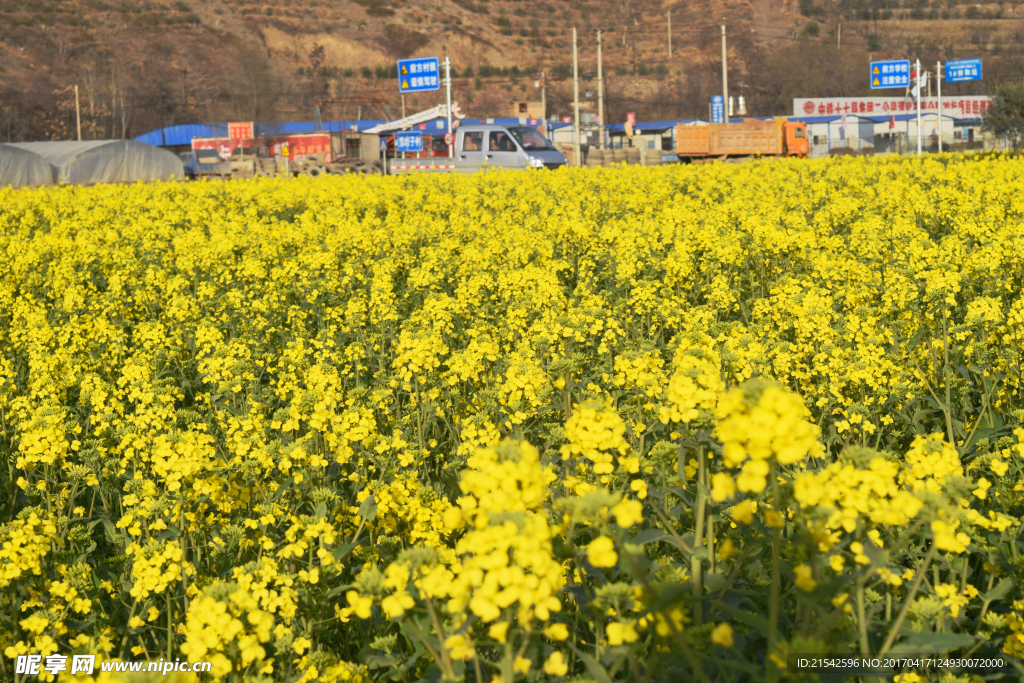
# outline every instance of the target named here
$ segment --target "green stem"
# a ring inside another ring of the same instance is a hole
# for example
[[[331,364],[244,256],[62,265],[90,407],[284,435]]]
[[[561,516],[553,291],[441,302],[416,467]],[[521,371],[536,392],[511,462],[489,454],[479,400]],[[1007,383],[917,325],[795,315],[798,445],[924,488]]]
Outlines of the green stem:
[[[879,657],[885,655],[892,646],[899,633],[900,628],[919,589],[929,565],[935,556],[937,549],[933,541],[932,546],[926,555],[916,573],[915,578],[907,597],[902,606],[878,654]]]
[[[865,588],[864,586],[865,576],[861,576],[858,580],[856,586],[856,596],[858,616],[859,638],[860,651],[862,656],[869,656],[870,650],[866,617],[865,600]]]
[[[139,600],[136,598],[133,603],[127,620],[125,623],[125,632],[119,650],[119,659],[123,660],[124,654],[131,628],[129,624],[134,616]]]
[[[697,628],[702,625],[703,620],[701,599],[703,594],[701,561],[696,552],[703,547],[703,538],[705,511],[706,503],[702,491],[706,484],[705,454],[701,446],[698,451],[698,472],[696,504],[696,517],[694,531],[695,552],[691,559],[692,585],[692,591],[694,599],[694,624]]]
[[[947,312],[945,307],[943,307],[943,351],[944,355],[943,378],[945,389],[945,402],[944,411],[948,434],[949,442],[952,446],[956,446],[954,431],[952,421],[951,390],[949,376],[949,349],[947,319]]]
[[[773,526],[772,551],[772,563],[771,582],[769,600],[769,616],[768,655],[774,654],[777,647],[778,637],[778,625],[781,590],[780,558],[781,528]],[[773,459],[770,464],[769,476],[772,493],[772,505],[775,511],[781,515],[780,495],[776,470],[776,464]],[[770,673],[769,680],[774,682],[776,670],[770,662],[766,662]]]

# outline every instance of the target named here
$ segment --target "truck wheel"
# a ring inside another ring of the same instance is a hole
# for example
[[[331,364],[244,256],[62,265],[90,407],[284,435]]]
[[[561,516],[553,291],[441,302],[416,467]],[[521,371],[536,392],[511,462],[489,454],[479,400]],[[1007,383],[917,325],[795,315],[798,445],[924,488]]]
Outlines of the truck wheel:
[[[323,169],[317,166],[313,166],[304,170],[304,174],[311,177],[320,177],[323,173]]]

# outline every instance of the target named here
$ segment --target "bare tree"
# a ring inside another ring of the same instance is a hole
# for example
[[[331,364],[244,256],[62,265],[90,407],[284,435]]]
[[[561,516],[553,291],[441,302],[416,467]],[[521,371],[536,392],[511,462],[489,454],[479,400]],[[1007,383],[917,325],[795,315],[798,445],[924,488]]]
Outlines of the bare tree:
[[[228,82],[224,84],[227,97],[227,114],[236,120],[250,120],[255,122],[275,118],[281,96],[282,84],[264,50],[260,46],[242,44],[235,48],[232,65],[228,71]]]

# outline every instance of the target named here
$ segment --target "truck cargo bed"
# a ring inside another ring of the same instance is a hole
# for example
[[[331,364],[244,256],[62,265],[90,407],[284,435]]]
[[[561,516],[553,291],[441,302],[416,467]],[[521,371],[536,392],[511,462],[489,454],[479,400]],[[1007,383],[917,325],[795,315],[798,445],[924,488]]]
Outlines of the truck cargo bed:
[[[783,120],[779,119],[765,121],[750,119],[740,123],[720,124],[712,124],[705,126],[692,126],[680,125],[677,129],[677,146],[680,157],[703,157],[752,156],[756,155],[773,156],[783,154]]]

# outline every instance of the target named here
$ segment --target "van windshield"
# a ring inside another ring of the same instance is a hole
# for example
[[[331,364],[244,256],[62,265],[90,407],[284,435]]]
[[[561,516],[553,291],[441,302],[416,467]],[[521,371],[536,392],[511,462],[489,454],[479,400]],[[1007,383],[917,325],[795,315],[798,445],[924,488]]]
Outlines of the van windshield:
[[[521,126],[519,127],[512,127],[508,129],[511,134],[522,147],[525,150],[547,150],[554,149],[548,141],[534,128],[527,126]]]

